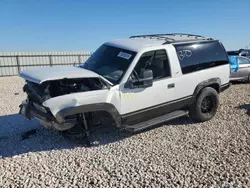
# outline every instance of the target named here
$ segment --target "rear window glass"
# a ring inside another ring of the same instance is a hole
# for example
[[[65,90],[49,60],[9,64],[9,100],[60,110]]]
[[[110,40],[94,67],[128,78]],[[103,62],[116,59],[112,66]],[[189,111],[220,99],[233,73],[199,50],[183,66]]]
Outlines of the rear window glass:
[[[205,42],[184,44],[180,44],[174,45],[176,49],[179,60],[183,74],[185,74],[204,69],[216,66],[224,65],[225,64],[229,64],[227,54],[225,50],[221,45],[220,43],[216,41],[217,42]]]

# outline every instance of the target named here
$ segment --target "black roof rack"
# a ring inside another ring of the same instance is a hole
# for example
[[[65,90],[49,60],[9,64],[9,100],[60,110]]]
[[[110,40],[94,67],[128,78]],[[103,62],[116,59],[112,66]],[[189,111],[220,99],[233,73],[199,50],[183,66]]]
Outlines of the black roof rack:
[[[208,38],[200,35],[191,34],[183,33],[170,33],[166,34],[159,34],[143,35],[139,35],[129,37],[131,38],[147,38],[147,37],[151,38],[155,37],[153,38],[158,38],[165,39],[165,42],[162,44],[173,43],[182,41],[185,42],[183,41],[198,40],[213,40],[212,38]],[[173,36],[187,37],[180,40],[176,40],[176,39],[170,37],[175,37]],[[188,37],[192,37],[191,39]]]
[[[142,38],[140,37],[144,38],[148,37],[151,38],[153,37],[160,38],[168,40],[176,41],[173,39],[165,36],[165,34],[153,34],[151,35],[139,35],[129,37],[131,38]]]

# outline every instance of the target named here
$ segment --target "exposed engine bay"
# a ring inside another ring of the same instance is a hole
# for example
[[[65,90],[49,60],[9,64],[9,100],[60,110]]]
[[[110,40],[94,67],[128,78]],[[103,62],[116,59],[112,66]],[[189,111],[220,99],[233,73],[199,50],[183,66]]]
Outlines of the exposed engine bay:
[[[106,111],[98,108],[94,111],[88,112],[90,111],[85,112],[84,109],[79,109],[74,111],[78,106],[73,103],[77,100],[81,105],[85,103],[82,101],[84,94],[78,94],[74,95],[74,93],[79,93],[92,91],[99,90],[95,93],[102,93],[105,98],[106,90],[110,87],[109,83],[99,77],[88,77],[86,78],[67,78],[54,80],[44,81],[41,83],[37,83],[35,79],[26,79],[26,83],[23,88],[23,90],[27,95],[27,99],[23,101],[20,105],[20,109],[19,114],[23,115],[29,119],[34,118],[38,120],[43,127],[50,128],[54,128],[67,137],[77,136],[78,137],[83,137],[88,139],[89,135],[89,132],[93,130],[100,125],[113,123],[113,120],[110,114]],[[74,110],[72,114],[57,113],[62,110],[67,109],[65,112],[68,112],[68,109]],[[88,96],[88,100],[91,100],[91,96],[94,103],[96,102],[95,95],[92,96],[88,94],[85,95]],[[47,101],[50,105],[46,104]],[[95,108],[95,105],[92,106]],[[72,96],[69,94],[73,94]]]
[[[44,82],[41,84],[39,84],[27,81],[27,82],[23,88],[23,91],[27,93],[29,100],[34,102],[41,103],[51,98],[52,98],[63,95],[74,93],[90,91],[96,90],[100,90],[104,89],[108,87],[108,85],[100,79],[98,78],[82,78],[78,79],[68,79],[56,80]]]

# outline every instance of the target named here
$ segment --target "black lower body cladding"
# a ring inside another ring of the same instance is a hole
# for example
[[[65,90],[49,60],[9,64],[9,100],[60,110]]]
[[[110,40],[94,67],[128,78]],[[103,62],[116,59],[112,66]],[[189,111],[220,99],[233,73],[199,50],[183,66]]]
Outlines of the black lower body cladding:
[[[90,112],[105,111],[109,113],[115,122],[118,127],[121,125],[122,125],[122,118],[121,116],[115,107],[115,106],[109,103],[94,103],[96,104],[85,105],[74,107],[72,107],[66,108],[60,111],[56,114],[56,118],[59,119],[61,119],[67,116],[81,113]]]
[[[232,84],[233,83],[227,83],[229,84],[225,84],[221,86],[220,91],[221,92],[223,92],[229,88]]]

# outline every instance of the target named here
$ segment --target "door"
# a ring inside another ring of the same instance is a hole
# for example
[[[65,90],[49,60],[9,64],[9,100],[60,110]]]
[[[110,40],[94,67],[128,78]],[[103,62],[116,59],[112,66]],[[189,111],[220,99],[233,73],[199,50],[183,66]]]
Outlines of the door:
[[[172,101],[174,98],[174,94],[175,86],[173,78],[171,76],[171,71],[170,66],[167,55],[165,49],[162,50],[150,51],[143,54],[142,55],[136,65],[129,79],[132,80],[136,79],[140,73],[141,69],[151,69],[153,73],[153,85],[149,87],[145,88],[134,88],[130,89],[123,85],[122,84],[120,88],[121,102],[121,112],[123,116],[124,123],[129,124],[133,124],[153,118],[164,114],[168,112],[169,110],[166,103]]]
[[[250,59],[243,57],[238,57],[239,66],[238,77],[241,78],[247,78],[250,74]]]

